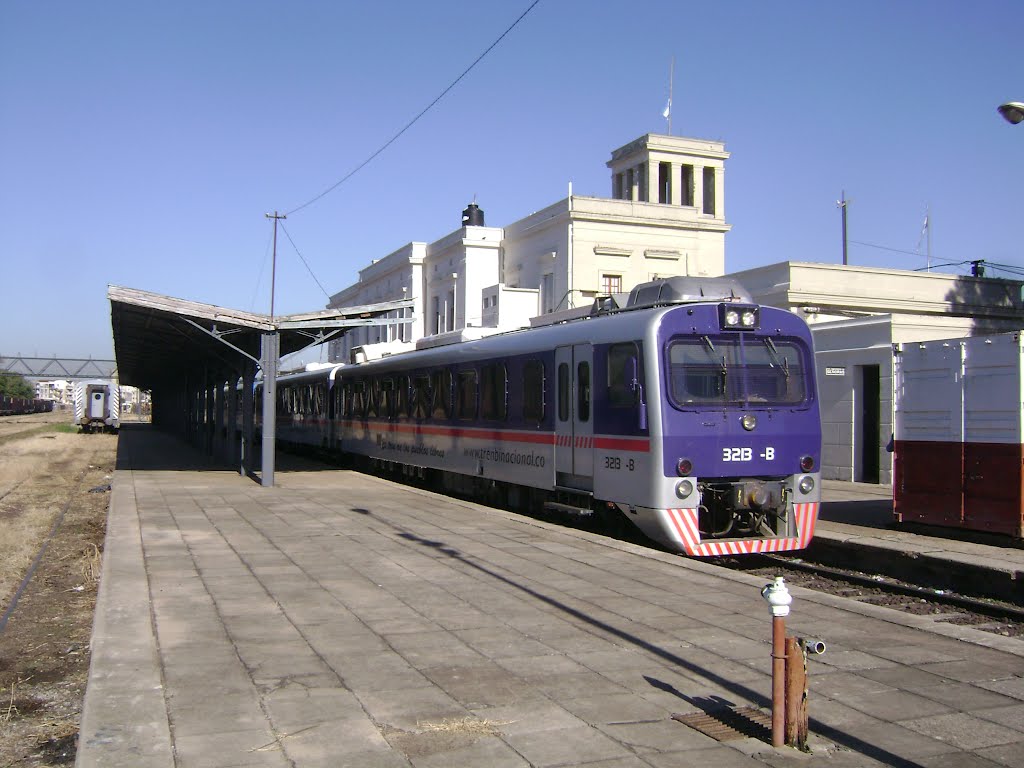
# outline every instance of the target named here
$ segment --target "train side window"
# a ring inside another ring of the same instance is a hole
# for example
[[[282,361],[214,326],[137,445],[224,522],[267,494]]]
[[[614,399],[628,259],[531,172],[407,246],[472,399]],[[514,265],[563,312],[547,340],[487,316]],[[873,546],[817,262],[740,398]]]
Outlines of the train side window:
[[[430,414],[431,403],[430,388],[430,379],[426,376],[416,376],[413,381],[412,404],[412,417],[417,420],[427,419]]]
[[[505,420],[507,416],[507,400],[508,392],[506,367],[501,363],[484,365],[481,370],[480,394],[481,418],[495,420]]]
[[[569,420],[570,400],[570,373],[568,363],[559,363],[558,368],[558,420],[564,422]]]
[[[463,420],[471,420],[477,417],[478,378],[476,370],[466,370],[458,372],[456,399],[456,418]]]
[[[541,360],[528,360],[524,366],[523,371],[523,418],[527,421],[543,421],[545,408],[544,395],[544,366]]]
[[[352,415],[359,418],[365,418],[367,414],[367,399],[366,382],[363,378],[355,381],[353,386]]]
[[[322,383],[316,385],[313,390],[313,395],[314,399],[313,406],[313,411],[315,415],[320,416],[324,415],[325,387]]]
[[[580,422],[585,422],[589,421],[591,396],[590,371],[590,364],[586,361],[582,361],[578,363],[577,372],[577,381],[578,403],[577,414]]]
[[[631,342],[611,345],[608,350],[607,369],[608,379],[607,383],[609,404],[613,407],[631,407],[636,405],[638,401],[638,390],[633,387],[633,376],[639,376],[639,355],[637,345]]]
[[[394,380],[391,378],[380,379],[380,389],[379,412],[380,416],[384,418],[393,418],[395,414],[395,404],[394,400],[395,390]]]
[[[452,376],[450,370],[445,368],[433,372],[431,376],[432,386],[431,412],[433,417],[439,419],[448,419],[451,415],[451,402]]]
[[[409,380],[407,376],[401,376],[397,379],[396,386],[396,418],[407,418],[410,413],[410,396]]]

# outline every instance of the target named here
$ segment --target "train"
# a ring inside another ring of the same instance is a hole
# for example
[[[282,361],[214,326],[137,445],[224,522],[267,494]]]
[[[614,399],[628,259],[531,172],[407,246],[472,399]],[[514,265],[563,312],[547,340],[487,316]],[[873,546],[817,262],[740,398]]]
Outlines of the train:
[[[0,416],[18,415],[34,413],[51,412],[54,407],[54,401],[50,400],[35,398],[20,398],[3,395],[0,398]]]
[[[120,391],[117,382],[109,379],[92,379],[75,382],[73,390],[74,416],[73,423],[81,428],[82,432],[89,433],[98,431],[109,432],[117,432],[119,428],[120,414]]]
[[[806,323],[792,312],[756,303],[733,279],[674,277],[637,285],[626,297],[599,297],[585,316],[442,346],[428,346],[382,358],[283,376],[277,380],[277,438],[282,444],[314,448],[374,472],[429,483],[441,491],[523,511],[547,510],[625,520],[667,549],[699,558],[801,550],[812,539],[820,502],[821,431],[812,338]]]

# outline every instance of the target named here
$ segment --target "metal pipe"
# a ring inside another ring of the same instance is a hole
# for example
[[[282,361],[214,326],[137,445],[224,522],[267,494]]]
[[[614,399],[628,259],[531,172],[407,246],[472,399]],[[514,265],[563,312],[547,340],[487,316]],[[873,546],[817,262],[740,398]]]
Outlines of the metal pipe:
[[[772,624],[772,747],[780,747],[785,745],[785,665],[786,661],[785,642],[785,618],[780,616],[774,616]]]
[[[763,598],[768,602],[773,620],[772,625],[772,746],[777,747],[785,746],[785,671],[786,661],[785,618],[788,614],[793,599],[786,586],[782,576],[778,576],[772,583],[765,585],[761,592]]]

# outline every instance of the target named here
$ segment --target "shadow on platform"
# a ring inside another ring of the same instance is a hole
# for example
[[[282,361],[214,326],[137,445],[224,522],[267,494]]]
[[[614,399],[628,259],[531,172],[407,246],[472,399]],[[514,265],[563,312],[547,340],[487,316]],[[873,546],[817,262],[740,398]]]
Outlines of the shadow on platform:
[[[155,471],[238,471],[238,466],[226,463],[207,455],[176,435],[159,430],[148,423],[131,423],[122,425],[119,431],[116,465],[116,470]],[[275,458],[275,473],[329,471],[338,467],[308,457],[298,456],[278,451]],[[259,483],[260,453],[258,447],[254,463],[257,471],[248,476]]]

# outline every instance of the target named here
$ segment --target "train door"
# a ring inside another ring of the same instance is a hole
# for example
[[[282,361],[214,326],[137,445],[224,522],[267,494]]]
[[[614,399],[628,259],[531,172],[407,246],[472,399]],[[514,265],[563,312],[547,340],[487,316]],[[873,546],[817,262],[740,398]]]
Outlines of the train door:
[[[87,418],[95,420],[104,420],[106,417],[106,388],[98,387],[96,388],[90,388],[88,403]]]
[[[593,430],[592,407],[592,375],[593,351],[590,343],[555,348],[556,374],[556,483],[561,486],[588,491],[593,489]]]

